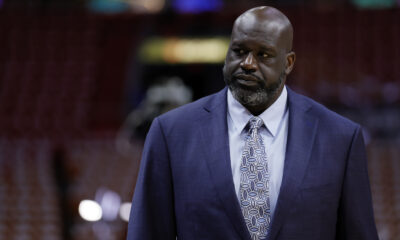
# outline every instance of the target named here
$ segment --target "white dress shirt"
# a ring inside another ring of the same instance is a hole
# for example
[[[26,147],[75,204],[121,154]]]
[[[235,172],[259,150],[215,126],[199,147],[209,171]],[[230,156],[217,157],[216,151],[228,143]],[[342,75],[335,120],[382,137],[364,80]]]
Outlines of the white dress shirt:
[[[273,215],[278,197],[282,180],[286,148],[288,129],[288,120],[289,114],[287,106],[287,92],[286,87],[284,87],[282,93],[272,105],[258,116],[263,120],[265,126],[262,126],[259,131],[263,139],[269,168],[270,180],[270,194],[271,216]],[[245,144],[246,131],[244,129],[250,119],[253,115],[234,98],[230,90],[228,90],[227,98],[228,108],[227,118],[229,139],[231,165],[235,190],[239,200],[240,198],[239,194],[240,180],[240,170],[242,151]]]

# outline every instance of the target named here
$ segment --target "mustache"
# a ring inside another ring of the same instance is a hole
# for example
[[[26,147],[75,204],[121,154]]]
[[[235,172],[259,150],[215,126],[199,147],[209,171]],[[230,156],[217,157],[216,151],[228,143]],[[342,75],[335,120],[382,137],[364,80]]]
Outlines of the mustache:
[[[240,73],[236,73],[231,76],[235,79],[240,79],[251,80],[255,81],[254,80],[260,83],[264,82],[264,80],[257,76],[253,74],[249,73],[248,73],[238,72]]]

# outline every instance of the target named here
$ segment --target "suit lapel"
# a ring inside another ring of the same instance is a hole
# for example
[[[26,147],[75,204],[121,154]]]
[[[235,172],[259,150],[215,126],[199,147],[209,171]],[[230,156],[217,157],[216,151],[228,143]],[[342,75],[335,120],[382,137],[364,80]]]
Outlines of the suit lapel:
[[[277,235],[287,215],[300,188],[301,183],[306,171],[310,157],[311,152],[318,126],[318,119],[307,113],[310,108],[309,104],[288,88],[289,124],[288,130],[287,145],[284,167],[282,183],[275,211],[272,221],[271,229],[268,238],[269,240],[273,240]]]
[[[227,121],[227,102],[226,98],[227,88],[218,93],[210,102],[205,105],[202,119],[199,119],[201,134],[202,145],[206,156],[206,160],[212,180],[214,184],[215,188],[228,217],[233,225],[235,229],[242,239],[251,239],[246,226],[235,191],[231,167],[230,158],[229,143]]]

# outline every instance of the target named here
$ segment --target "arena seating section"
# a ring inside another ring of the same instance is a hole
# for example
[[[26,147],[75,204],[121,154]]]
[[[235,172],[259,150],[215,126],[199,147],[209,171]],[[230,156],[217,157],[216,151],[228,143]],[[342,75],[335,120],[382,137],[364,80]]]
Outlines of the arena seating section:
[[[28,240],[63,239],[63,223],[59,190],[56,185],[54,165],[54,153],[61,148],[64,153],[65,169],[69,182],[67,197],[67,211],[71,212],[73,224],[70,231],[71,239],[98,239],[91,223],[83,221],[78,214],[78,203],[84,199],[94,199],[95,190],[104,185],[121,195],[121,200],[130,203],[135,182],[142,142],[138,143],[131,148],[134,150],[130,156],[123,156],[114,150],[114,136],[121,120],[120,110],[126,50],[130,48],[131,29],[121,28],[120,35],[114,28],[112,36],[104,28],[104,18],[96,18],[83,14],[55,13],[47,15],[22,11],[11,14],[6,13],[0,14],[0,164],[0,239],[13,240]],[[111,233],[110,239],[124,239],[127,224],[120,220],[109,224]],[[114,49],[113,42],[108,39],[118,42],[120,51]]]

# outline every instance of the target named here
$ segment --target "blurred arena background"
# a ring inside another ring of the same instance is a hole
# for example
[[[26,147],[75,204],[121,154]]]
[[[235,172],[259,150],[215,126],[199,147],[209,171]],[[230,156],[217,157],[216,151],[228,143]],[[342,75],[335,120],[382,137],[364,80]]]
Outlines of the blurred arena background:
[[[0,0],[0,240],[78,240],[82,239],[119,240],[125,239],[129,209],[137,174],[144,137],[152,119],[163,112],[221,89],[224,85],[221,71],[233,21],[244,10],[257,5],[271,5],[279,8],[288,15],[294,25],[297,60],[294,71],[287,82],[289,86],[319,101],[363,126],[369,159],[369,169],[377,227],[382,240],[400,239],[400,6],[399,0],[200,0]]]

